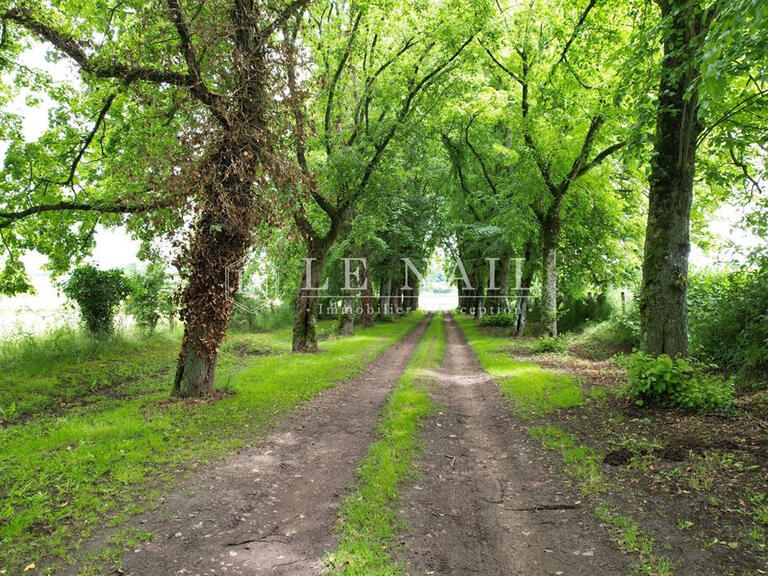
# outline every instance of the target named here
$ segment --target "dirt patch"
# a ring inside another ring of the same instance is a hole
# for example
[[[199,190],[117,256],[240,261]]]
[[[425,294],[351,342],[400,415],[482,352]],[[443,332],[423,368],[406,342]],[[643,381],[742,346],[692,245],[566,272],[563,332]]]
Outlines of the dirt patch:
[[[198,471],[179,482],[158,508],[131,521],[130,526],[157,534],[153,540],[127,552],[123,560],[122,573],[139,576],[179,574],[318,574],[324,554],[335,547],[333,529],[340,501],[347,488],[354,485],[357,466],[374,434],[379,413],[429,323],[427,317],[404,338],[382,354],[359,376],[321,393],[284,422],[258,446],[245,450],[221,463]],[[102,535],[80,552],[98,551],[109,536]],[[61,573],[76,573],[82,565],[76,565]]]
[[[507,403],[492,380],[481,368],[452,318],[448,318],[445,364],[438,384],[433,387],[432,396],[440,408],[436,416],[427,422],[422,437],[424,451],[418,462],[419,477],[414,484],[405,490],[401,508],[410,530],[401,536],[405,546],[404,557],[410,565],[412,574],[482,574],[486,575],[515,574],[537,575],[552,574],[629,574],[631,561],[615,548],[576,491],[563,482],[557,460],[527,438],[525,422],[511,415]]]
[[[614,396],[625,380],[624,372],[609,361],[594,361],[562,355],[523,356],[513,345],[515,355],[549,369],[575,374],[587,393],[587,403],[541,419],[537,424],[550,422],[567,430],[602,457],[606,479],[612,488],[603,498],[652,533],[657,544],[656,553],[672,559],[677,576],[711,573],[742,575],[768,573],[768,554],[766,550],[768,526],[755,519],[761,505],[754,499],[768,498],[768,428],[760,392],[739,398],[737,413],[701,415],[655,407],[641,407]],[[589,394],[596,388],[604,388],[608,394]]]

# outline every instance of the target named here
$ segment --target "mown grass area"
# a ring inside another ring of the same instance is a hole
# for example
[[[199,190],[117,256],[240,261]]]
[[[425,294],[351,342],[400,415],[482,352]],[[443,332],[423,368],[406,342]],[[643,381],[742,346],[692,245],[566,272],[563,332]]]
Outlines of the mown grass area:
[[[61,370],[76,390],[89,389],[74,374],[81,365],[109,376],[131,374],[130,383],[120,389],[120,394],[78,404],[62,412],[48,411],[41,415],[11,422],[0,428],[0,570],[13,575],[33,563],[71,560],[79,544],[98,526],[118,524],[157,501],[156,496],[182,471],[223,456],[236,447],[256,440],[282,415],[335,383],[354,376],[392,343],[406,334],[421,318],[415,314],[392,324],[382,324],[348,338],[330,339],[321,343],[321,353],[313,355],[287,355],[291,337],[287,330],[266,334],[237,334],[230,337],[222,352],[216,383],[234,394],[214,402],[169,402],[169,373],[177,351],[175,339],[150,341],[140,354],[133,347],[96,351],[71,364],[65,357],[51,359],[48,370],[41,370],[38,377],[55,379]],[[68,392],[40,396],[38,406],[50,406]],[[15,395],[30,384],[18,377]],[[248,354],[248,350],[262,350],[265,346],[275,354]],[[165,362],[168,367],[164,373],[154,372]],[[47,571],[56,574],[55,562]],[[31,370],[20,363],[18,371]]]
[[[389,399],[378,429],[379,440],[371,445],[359,469],[359,484],[356,490],[342,505],[337,526],[341,538],[336,552],[327,558],[328,564],[340,574],[365,576],[399,574],[406,574],[407,566],[392,558],[391,551],[397,534],[402,525],[396,507],[398,499],[398,485],[412,473],[412,463],[419,449],[418,437],[423,421],[434,409],[428,393],[428,384],[435,377],[429,372],[439,368],[442,362],[445,344],[445,323],[442,315],[436,315]]]
[[[608,479],[603,472],[601,459],[592,448],[581,443],[577,436],[543,418],[582,404],[587,400],[577,378],[545,370],[536,364],[515,360],[510,351],[511,343],[503,333],[484,328],[471,319],[457,315],[456,320],[476,353],[483,369],[493,376],[515,413],[534,424],[528,428],[528,434],[548,449],[558,452],[563,459],[564,470],[570,481],[586,496],[597,497],[611,488]],[[635,521],[607,505],[599,505],[594,512],[616,543],[625,551],[636,553],[639,559],[635,567],[637,573],[652,576],[671,576],[674,572],[670,561],[654,552],[652,537],[641,530]]]

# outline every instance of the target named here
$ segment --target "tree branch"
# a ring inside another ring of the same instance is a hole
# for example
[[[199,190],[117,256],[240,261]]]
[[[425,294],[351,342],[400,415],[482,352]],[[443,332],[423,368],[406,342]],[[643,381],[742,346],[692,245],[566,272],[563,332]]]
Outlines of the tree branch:
[[[472,144],[469,138],[469,131],[471,126],[471,122],[467,124],[465,131],[465,141],[470,150],[477,160],[481,167],[484,178],[488,184],[494,195],[497,195],[497,189],[491,178],[484,161],[481,156]]]
[[[482,42],[478,40],[478,41],[486,53],[495,64],[511,78],[522,85],[523,83],[523,79],[509,69],[496,58],[493,54]]]
[[[551,80],[557,66],[561,63],[566,60],[567,53],[570,47],[575,40],[581,27],[584,23],[589,14],[596,4],[598,0],[589,0],[589,3],[581,14],[579,19],[573,29],[569,38],[564,46],[559,58],[550,69],[546,80],[542,86],[546,86]]]
[[[98,62],[95,56],[89,56],[82,42],[63,32],[36,19],[27,10],[14,8],[3,13],[0,17],[4,20],[10,20],[15,22],[49,43],[73,60],[84,73],[100,78],[112,78],[121,80],[128,84],[138,80],[158,84],[166,84],[185,88],[212,111],[218,120],[228,125],[218,106],[219,97],[206,90],[202,90],[199,79],[194,77],[192,73],[186,74],[169,70],[141,66],[135,67],[116,61],[110,63]]]
[[[116,94],[110,94],[105,101],[91,130],[84,141],[70,168],[69,176],[66,181],[61,184],[65,186],[73,186],[75,176],[79,164],[84,155],[87,150],[105,118],[115,98]]]
[[[26,209],[14,212],[0,212],[0,229],[8,228],[14,223],[28,217],[49,212],[79,211],[86,212],[94,212],[108,214],[136,214],[146,212],[155,209],[169,206],[173,203],[169,201],[148,204],[114,203],[96,202],[92,204],[72,201],[61,201],[57,203],[36,205]]]
[[[586,171],[587,161],[600,129],[604,122],[604,117],[598,113],[591,119],[589,128],[584,138],[580,152],[574,160],[568,175],[561,183],[558,187],[555,196],[560,197],[564,196],[573,180]]]
[[[352,48],[362,16],[362,11],[359,11],[355,19],[347,44],[329,85],[328,99],[327,99],[324,118],[324,141],[327,154],[331,155],[331,135],[330,137],[332,108],[335,95],[335,91],[340,77],[346,63],[351,53]]]
[[[619,150],[625,147],[627,143],[626,141],[621,141],[610,146],[598,153],[591,161],[584,165],[582,169],[576,175],[577,178],[586,173],[601,163],[607,158]]]
[[[473,34],[449,57],[430,71],[417,83],[410,90],[397,116],[396,120],[380,142],[376,145],[374,154],[368,163],[361,179],[356,195],[361,193],[367,186],[369,180],[384,151],[394,135],[398,127],[408,115],[414,99],[433,79],[447,67],[456,60],[470,42],[475,38]]]

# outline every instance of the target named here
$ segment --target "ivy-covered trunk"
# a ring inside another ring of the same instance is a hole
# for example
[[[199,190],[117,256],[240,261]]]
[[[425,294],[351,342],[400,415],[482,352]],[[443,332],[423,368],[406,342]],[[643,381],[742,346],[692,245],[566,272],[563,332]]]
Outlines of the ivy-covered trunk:
[[[697,117],[698,108],[696,83],[699,76],[697,62],[697,46],[704,33],[704,16],[692,3],[673,1],[662,3],[662,11],[669,20],[669,27],[666,33],[657,112],[656,137],[651,165],[648,215],[643,266],[643,281],[639,305],[641,324],[641,350],[654,355],[666,354],[672,357],[687,354],[688,348],[686,297],[690,244],[689,232],[697,140],[702,128]]]
[[[205,397],[213,394],[215,373],[219,348],[229,323],[243,260],[251,244],[251,232],[255,217],[251,195],[253,181],[240,178],[234,174],[255,174],[254,153],[244,146],[244,152],[233,159],[229,151],[222,152],[219,161],[215,163],[211,183],[207,188],[202,210],[196,224],[192,243],[180,262],[186,281],[186,286],[182,294],[180,316],[185,326],[173,387],[174,395],[181,397]],[[233,165],[247,170],[232,170]],[[230,206],[238,206],[237,211],[229,210]]]

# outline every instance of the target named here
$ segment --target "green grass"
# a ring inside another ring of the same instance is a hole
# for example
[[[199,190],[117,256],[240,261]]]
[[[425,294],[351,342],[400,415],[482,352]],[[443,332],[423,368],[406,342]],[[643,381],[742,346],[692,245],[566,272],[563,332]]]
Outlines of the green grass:
[[[13,574],[34,561],[39,566],[42,557],[69,559],[80,542],[98,525],[119,523],[157,501],[158,490],[165,488],[180,471],[223,456],[236,447],[257,440],[269,426],[286,413],[323,390],[358,373],[381,352],[413,327],[421,316],[413,315],[393,324],[379,325],[348,338],[332,339],[321,343],[321,353],[314,355],[280,354],[290,346],[289,333],[234,335],[224,347],[217,376],[217,386],[225,385],[236,394],[212,403],[167,402],[170,383],[168,376],[157,377],[154,371],[164,354],[173,361],[176,345],[149,346],[159,361],[151,364],[142,353],[101,350],[80,362],[89,372],[92,363],[104,363],[104,374],[131,374],[130,383],[121,390],[121,397],[108,397],[71,408],[62,413],[52,413],[0,427],[0,570]],[[48,361],[53,373],[72,371],[71,382],[80,387],[76,374],[77,366],[58,356]],[[233,350],[245,346],[271,345],[276,354],[250,356]],[[39,405],[47,406],[58,398],[54,393],[48,401],[43,393]],[[14,394],[23,394],[24,379],[18,379]]]
[[[551,413],[558,409],[566,408],[582,404],[584,400],[584,394],[575,377],[545,370],[536,364],[529,362],[518,362],[510,355],[510,342],[505,338],[482,328],[474,321],[457,315],[455,319],[466,335],[477,355],[483,368],[495,378],[506,398],[514,404],[516,410],[522,417],[530,419]]]
[[[86,401],[90,404],[110,399],[165,390],[180,344],[181,332],[160,331],[149,337],[134,333],[119,334],[106,340],[95,340],[72,327],[62,327],[38,335],[24,334],[0,342],[0,364],[3,368],[0,390],[0,425],[44,414],[59,414]],[[287,327],[268,333],[230,333],[223,345],[219,368],[219,385],[226,388],[226,381],[250,356],[291,351],[291,328]],[[335,322],[330,319],[318,323],[319,338],[324,339],[331,335]]]
[[[461,317],[455,317],[476,353],[483,368],[494,377],[515,412],[527,419],[540,419],[558,411],[582,404],[586,399],[576,378],[547,371],[534,364],[517,362],[509,353],[510,343],[504,336],[484,329],[471,320]],[[528,435],[541,442],[547,449],[558,452],[563,459],[565,473],[573,484],[586,496],[597,496],[612,489],[602,470],[602,461],[592,448],[581,443],[576,435],[550,423],[546,423],[528,428]],[[631,519],[604,505],[596,507],[595,513],[622,550],[637,553],[640,559],[635,567],[636,573],[651,576],[672,576],[674,572],[670,560],[653,554],[653,539]],[[598,393],[598,402],[603,393]]]
[[[397,533],[403,526],[396,509],[398,498],[398,486],[412,471],[412,463],[419,449],[418,438],[423,419],[432,412],[433,406],[426,387],[433,376],[427,372],[438,368],[442,361],[445,342],[445,326],[442,316],[436,316],[390,397],[378,429],[379,440],[371,445],[359,469],[359,484],[355,492],[344,502],[340,511],[337,529],[340,534],[340,542],[336,552],[327,558],[327,562],[340,574],[364,576],[406,574],[406,566],[392,557],[391,550]]]
[[[607,481],[601,472],[601,460],[592,449],[579,443],[577,437],[556,426],[549,425],[532,427],[527,431],[531,437],[538,440],[548,449],[559,452],[562,456],[567,474],[579,488],[584,495],[592,495],[607,491],[609,487]]]
[[[633,520],[629,517],[618,513],[612,508],[606,505],[600,505],[595,510],[596,515],[605,526],[611,536],[618,545],[622,551],[635,553],[639,555],[639,561],[634,567],[635,573],[640,575],[655,576],[674,576],[674,568],[669,559],[656,555],[653,550],[653,538],[647,533]]]

